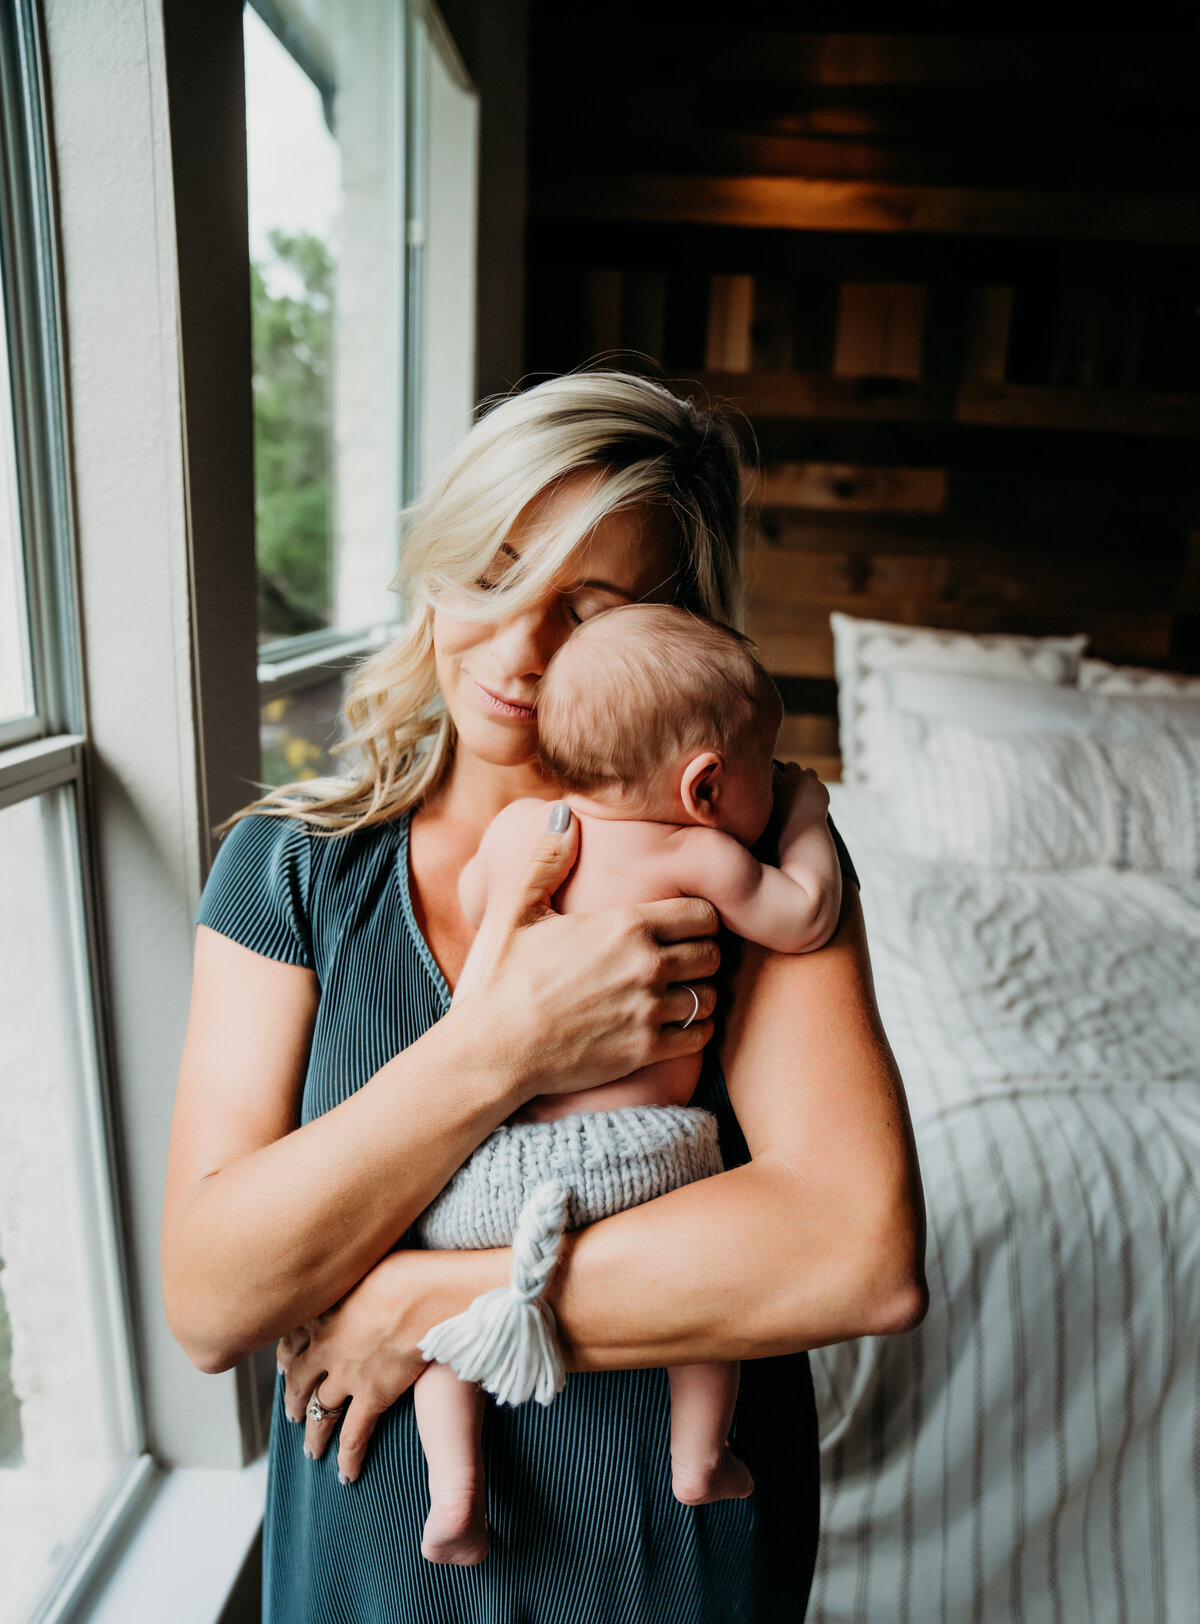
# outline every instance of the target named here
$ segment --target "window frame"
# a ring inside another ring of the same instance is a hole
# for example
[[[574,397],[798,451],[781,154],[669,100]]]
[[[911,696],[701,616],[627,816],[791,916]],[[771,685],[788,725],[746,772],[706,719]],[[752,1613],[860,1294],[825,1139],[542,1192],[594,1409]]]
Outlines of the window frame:
[[[397,66],[399,90],[403,96],[400,174],[403,194],[399,201],[402,229],[395,293],[399,317],[400,444],[396,448],[400,500],[406,505],[417,496],[424,473],[421,452],[427,192],[429,141],[425,56],[431,50],[439,51],[449,75],[478,98],[478,88],[438,7],[430,0],[397,0],[401,62]],[[348,670],[359,658],[383,645],[401,621],[403,605],[392,619],[361,626],[337,626],[262,643],[258,650],[259,707],[277,697],[322,685],[332,672]],[[326,101],[335,88],[301,32],[290,25],[273,0],[246,0]],[[478,225],[480,202],[477,170],[474,206]],[[478,236],[475,232],[476,277],[478,268]]]
[[[0,810],[54,796],[53,859],[64,906],[57,922],[80,1071],[74,1101],[84,1154],[75,1164],[85,1186],[81,1197],[91,1220],[83,1248],[98,1356],[102,1362],[99,1384],[115,1408],[112,1430],[124,1455],[32,1617],[39,1624],[54,1624],[76,1608],[104,1551],[141,1502],[154,1467],[147,1449],[140,1362],[134,1330],[128,1250],[119,1195],[121,1172],[104,987],[98,896],[92,854],[94,826],[83,672],[81,618],[72,505],[60,294],[60,257],[53,192],[44,26],[37,0],[15,0],[0,12],[0,233],[9,376],[0,386],[9,390],[18,529],[13,541],[25,594],[33,710],[0,724]]]
[[[72,562],[75,598],[60,637],[57,604],[42,643],[66,648],[83,626],[81,691],[40,707],[58,729],[2,741],[6,788],[16,800],[69,780],[81,783],[80,881],[87,900],[93,1008],[104,1018],[100,1056],[119,1172],[125,1262],[122,1303],[134,1311],[145,1454],[104,1510],[59,1594],[37,1613],[38,1624],[130,1618],[129,1596],[153,1594],[155,1616],[216,1624],[215,1593],[253,1590],[254,1528],[261,1521],[263,1445],[276,1374],[269,1351],[220,1376],[200,1375],[172,1339],[162,1313],[157,1240],[170,1101],[187,1015],[195,910],[215,846],[212,825],[255,795],[260,715],[256,665],[282,683],[358,654],[352,642],[291,651],[256,643],[245,206],[245,108],[240,81],[241,9],[196,7],[195,0],[126,0],[117,8],[79,7],[70,0],[11,0],[37,27],[36,79],[47,110],[46,149],[53,156],[52,287],[62,335],[56,386],[66,429],[59,494],[68,524],[53,531]],[[491,167],[478,183],[505,265],[478,244],[477,274],[488,271],[488,321],[477,337],[488,347],[487,385],[502,388],[520,373],[524,149],[507,124],[524,109],[524,11],[485,10],[469,29],[481,67],[492,62]],[[160,1529],[173,1516],[179,1541],[165,1561]],[[204,1563],[205,1588],[183,1559],[190,1551]]]

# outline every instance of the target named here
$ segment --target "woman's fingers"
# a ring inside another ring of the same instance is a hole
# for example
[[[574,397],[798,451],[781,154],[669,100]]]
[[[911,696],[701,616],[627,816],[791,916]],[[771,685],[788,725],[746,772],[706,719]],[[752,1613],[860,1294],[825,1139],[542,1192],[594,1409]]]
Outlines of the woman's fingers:
[[[332,1412],[322,1419],[317,1419],[306,1411],[304,1453],[310,1459],[319,1459],[324,1453],[330,1439],[340,1422],[343,1408],[350,1396],[331,1376],[325,1374],[315,1385],[309,1401],[310,1406],[315,1399],[323,1409]]]
[[[373,1407],[370,1399],[358,1398],[351,1405],[342,1424],[338,1447],[338,1458],[339,1481],[345,1484],[356,1481],[362,1470],[368,1446],[383,1408]]]
[[[721,954],[716,939],[712,937],[702,937],[663,946],[659,954],[660,965],[665,981],[669,983],[691,983],[701,981],[715,975],[720,966]]]
[[[716,994],[714,988],[707,982],[694,983],[694,998],[693,984],[687,983],[669,986],[664,997],[664,1019],[665,1023],[682,1025],[686,1022],[689,1027],[711,1016],[716,1006]]]
[[[288,1420],[294,1423],[304,1422],[307,1404],[313,1388],[324,1372],[319,1369],[311,1371],[306,1368],[302,1355],[285,1366],[284,1405]]]
[[[635,911],[641,915],[650,926],[657,941],[661,943],[677,943],[689,938],[714,936],[719,927],[720,918],[715,905],[703,898],[683,897],[663,901],[633,905]]]
[[[664,1024],[660,1031],[658,1046],[654,1054],[654,1060],[665,1060],[697,1053],[712,1039],[715,1025],[711,1019],[698,1019],[685,1028],[676,1023]]]

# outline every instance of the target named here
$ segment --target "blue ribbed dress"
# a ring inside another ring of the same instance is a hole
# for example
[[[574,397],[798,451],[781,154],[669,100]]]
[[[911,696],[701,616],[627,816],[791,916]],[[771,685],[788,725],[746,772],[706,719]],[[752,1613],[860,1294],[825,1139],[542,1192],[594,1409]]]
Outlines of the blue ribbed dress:
[[[816,1556],[819,1486],[815,1413],[807,1354],[745,1363],[731,1441],[754,1475],[757,1489],[749,1499],[687,1509],[670,1494],[668,1387],[663,1369],[573,1374],[551,1406],[488,1407],[484,1431],[491,1551],[471,1569],[427,1563],[418,1541],[428,1507],[426,1471],[409,1392],[380,1418],[360,1480],[341,1487],[333,1444],[317,1463],[303,1458],[303,1427],[287,1424],[278,1382],[271,1424],[264,1557],[264,1624],[800,1624]],[[194,918],[259,953],[316,971],[321,990],[300,1112],[304,1123],[337,1106],[445,1013],[452,995],[415,921],[409,886],[409,816],[332,841],[296,821],[255,814],[236,823],[221,845]],[[711,1041],[695,1101],[716,1113],[726,1167],[748,1158]],[[722,936],[722,980],[731,972],[737,941]],[[856,878],[840,838],[843,871]]]

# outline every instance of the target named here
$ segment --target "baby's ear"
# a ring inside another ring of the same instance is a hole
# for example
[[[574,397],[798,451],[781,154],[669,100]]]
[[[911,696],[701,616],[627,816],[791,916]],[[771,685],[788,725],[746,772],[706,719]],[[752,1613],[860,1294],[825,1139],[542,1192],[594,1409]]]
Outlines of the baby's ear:
[[[697,755],[685,766],[680,783],[680,796],[686,813],[690,820],[698,824],[715,825],[724,772],[722,760],[716,753],[709,751]]]

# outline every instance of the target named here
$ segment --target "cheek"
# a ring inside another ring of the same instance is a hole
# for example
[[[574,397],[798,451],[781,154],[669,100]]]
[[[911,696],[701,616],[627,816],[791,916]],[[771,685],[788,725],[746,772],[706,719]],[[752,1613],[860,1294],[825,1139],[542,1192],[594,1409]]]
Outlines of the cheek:
[[[487,639],[489,628],[486,623],[454,618],[438,610],[433,619],[433,648],[439,672],[450,662]]]

